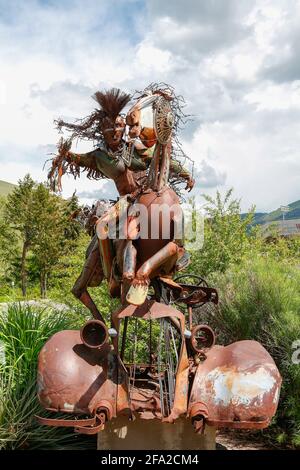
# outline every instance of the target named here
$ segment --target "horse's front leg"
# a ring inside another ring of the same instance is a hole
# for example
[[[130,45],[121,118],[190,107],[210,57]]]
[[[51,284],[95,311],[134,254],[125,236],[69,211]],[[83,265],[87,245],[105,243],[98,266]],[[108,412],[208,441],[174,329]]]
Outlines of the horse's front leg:
[[[145,262],[142,265],[138,270],[134,278],[126,297],[127,302],[134,305],[142,305],[146,299],[148,291],[148,287],[150,283],[150,279],[155,272],[160,270],[159,269],[166,263],[170,262],[170,270],[172,265],[174,265],[178,256],[179,246],[174,242],[170,242],[162,248],[150,258]]]

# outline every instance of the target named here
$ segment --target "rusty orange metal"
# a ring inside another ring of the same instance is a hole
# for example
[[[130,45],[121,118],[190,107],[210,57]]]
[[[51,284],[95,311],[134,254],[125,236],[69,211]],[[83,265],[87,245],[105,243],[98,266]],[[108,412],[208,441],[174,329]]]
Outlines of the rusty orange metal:
[[[277,409],[279,395],[281,383],[281,377],[273,360],[266,350],[258,342],[250,340],[236,342],[227,346],[214,346],[206,354],[206,359],[198,365],[192,387],[188,413],[192,417],[203,414],[207,424],[222,427],[260,429],[268,426]]]
[[[83,414],[93,416],[87,420],[52,420],[48,418],[39,418],[40,423],[52,426],[74,426],[78,432],[90,434],[103,429],[104,424],[96,417],[103,412],[107,421],[124,413],[130,416],[137,412],[141,418],[149,419],[149,417],[167,422],[174,422],[182,414],[191,419],[197,433],[202,431],[205,424],[221,427],[259,429],[268,426],[277,409],[281,381],[281,377],[273,360],[266,350],[258,343],[250,340],[237,342],[227,346],[209,345],[199,351],[200,356],[191,356],[186,345],[193,340],[193,336],[186,338],[186,322],[183,313],[168,305],[152,300],[146,300],[142,306],[128,305],[119,309],[112,314],[112,326],[115,332],[111,347],[107,341],[107,330],[103,323],[93,320],[89,322],[79,331],[63,331],[54,335],[41,350],[38,367],[38,396],[42,405],[48,410],[64,412],[78,415]],[[118,336],[120,329],[120,322],[129,318],[151,321],[163,318],[175,322],[180,333],[181,342],[176,373],[174,400],[170,413],[165,416],[162,410],[155,363],[143,364],[126,364],[120,359]],[[137,367],[146,378],[140,386],[130,385],[129,376]],[[100,330],[93,331],[91,341],[89,328],[96,325]],[[95,331],[99,336],[98,343],[94,337]],[[147,370],[152,371],[150,375],[151,379],[145,374]]]
[[[76,330],[67,330],[56,333],[48,340],[39,354],[37,383],[38,387],[38,398],[45,409],[52,411],[58,411],[66,413],[95,415],[100,410],[105,410],[108,419],[117,415],[117,404],[119,392],[118,387],[126,388],[126,377],[119,364],[118,358],[108,343],[97,349],[88,347],[82,342],[80,332]]]

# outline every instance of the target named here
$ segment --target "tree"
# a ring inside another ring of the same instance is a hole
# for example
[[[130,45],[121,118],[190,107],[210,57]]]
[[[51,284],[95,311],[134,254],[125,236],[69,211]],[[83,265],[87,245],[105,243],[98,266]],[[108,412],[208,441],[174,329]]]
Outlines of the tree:
[[[27,281],[30,276],[32,280],[39,279],[41,296],[45,298],[47,290],[47,280],[57,265],[60,257],[75,247],[80,231],[80,224],[70,215],[79,208],[75,193],[68,201],[52,193],[47,185],[35,183],[28,174],[19,183],[4,205],[4,218],[2,222],[0,216],[0,226],[2,230],[0,251],[4,252],[3,257],[9,260],[10,266],[16,264],[12,254],[12,246],[14,253],[19,251],[20,268],[16,270],[20,274],[23,296],[26,296]]]
[[[253,208],[245,217],[241,217],[240,200],[232,198],[233,189],[230,189],[225,195],[223,200],[218,190],[215,199],[207,195],[203,195],[206,202],[205,207],[206,215],[204,225],[204,244],[201,250],[192,254],[192,262],[189,270],[201,274],[205,276],[210,273],[216,271],[223,272],[228,268],[231,263],[238,263],[243,257],[249,246],[249,239],[248,228],[253,216]]]
[[[80,224],[76,218],[76,214],[81,210],[78,199],[75,192],[74,192],[70,198],[66,200],[61,200],[63,204],[63,212],[65,220],[65,239],[72,241],[76,241],[81,233],[82,228]]]
[[[11,270],[11,266],[15,259],[15,254],[17,250],[17,243],[11,229],[4,219],[4,211],[6,200],[4,197],[0,197],[0,279],[8,278],[8,274]]]
[[[51,272],[57,264],[59,257],[62,255],[65,243],[65,234],[66,218],[64,212],[64,205],[59,197],[51,193],[43,183],[38,184],[34,192],[32,204],[32,218],[34,226],[34,237],[32,245],[32,249],[33,259],[39,273],[41,297],[45,298],[47,290],[47,279]]]
[[[21,244],[21,261],[20,266],[22,294],[26,297],[27,282],[26,259],[28,251],[31,247],[34,235],[34,225],[32,219],[32,201],[34,190],[36,185],[28,173],[23,180],[19,180],[18,184],[7,198],[7,201],[4,208],[4,216],[5,224],[11,231],[11,232],[15,238],[13,242],[19,239]]]

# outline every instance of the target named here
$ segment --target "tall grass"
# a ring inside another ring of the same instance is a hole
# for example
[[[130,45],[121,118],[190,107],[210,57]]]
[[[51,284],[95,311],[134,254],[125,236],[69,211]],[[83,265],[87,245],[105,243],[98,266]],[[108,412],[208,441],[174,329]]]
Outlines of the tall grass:
[[[45,413],[41,409],[36,396],[36,381],[37,359],[40,349],[50,336],[60,330],[76,328],[84,322],[82,316],[76,316],[70,312],[59,312],[47,309],[39,309],[27,305],[13,304],[8,307],[7,311],[0,314],[0,341],[2,345],[2,352],[0,368],[0,449],[18,449],[22,448],[35,449],[49,449],[86,448],[94,444],[93,439],[75,435],[72,430],[46,427],[38,424],[34,418],[34,414]]]
[[[257,256],[247,260],[240,267],[233,267],[223,274],[214,275],[212,282],[218,286],[220,297],[220,305],[218,310],[214,315],[210,315],[210,324],[214,325],[219,335],[218,340],[224,344],[243,339],[255,339],[264,345],[274,359],[281,373],[283,382],[279,407],[273,428],[277,433],[277,439],[280,443],[289,442],[296,446],[300,446],[300,364],[293,364],[292,357],[294,351],[292,347],[294,340],[300,340],[300,270],[298,266],[271,258]]]

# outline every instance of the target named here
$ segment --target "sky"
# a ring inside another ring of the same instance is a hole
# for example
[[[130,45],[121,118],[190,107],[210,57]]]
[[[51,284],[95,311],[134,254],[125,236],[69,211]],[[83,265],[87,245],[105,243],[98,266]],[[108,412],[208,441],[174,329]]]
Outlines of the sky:
[[[201,204],[201,193],[213,195],[218,190],[223,194],[232,186],[236,197],[241,198],[242,211],[255,204],[257,211],[268,211],[300,199],[300,0],[173,0],[166,2],[159,0],[7,0],[0,0],[0,179],[15,183],[29,172],[37,181],[45,181],[47,173],[44,162],[51,157],[59,137],[52,121],[59,117],[71,120],[85,116],[95,108],[91,95],[97,90],[118,87],[127,92],[142,89],[152,82],[167,82],[186,100],[185,112],[194,116],[182,132],[181,139],[184,151],[195,161],[196,184],[193,193]],[[68,197],[76,190],[82,202],[90,202],[100,197],[111,197],[116,194],[113,183],[106,181],[90,181],[85,177],[75,180],[71,177],[63,177],[63,195]],[[92,150],[92,142],[79,143],[72,149],[77,152]]]

